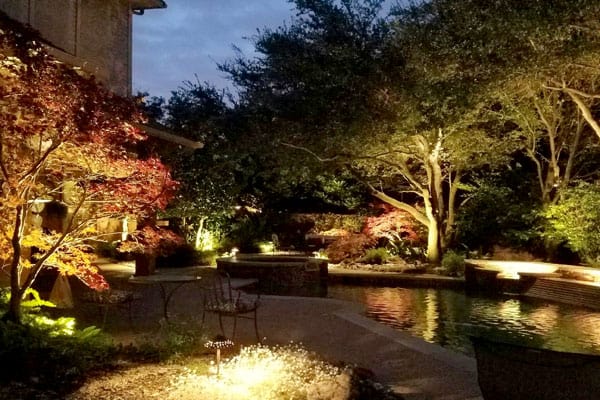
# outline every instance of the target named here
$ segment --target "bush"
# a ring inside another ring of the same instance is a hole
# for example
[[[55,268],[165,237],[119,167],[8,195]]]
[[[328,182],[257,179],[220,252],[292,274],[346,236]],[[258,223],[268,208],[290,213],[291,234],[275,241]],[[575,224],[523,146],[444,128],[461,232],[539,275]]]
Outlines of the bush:
[[[399,257],[408,262],[423,261],[425,258],[426,248],[423,242],[419,241],[415,242],[415,241],[404,239],[399,232],[393,232],[389,234],[390,238],[387,242],[386,247],[390,255]]]
[[[116,259],[120,254],[117,250],[118,242],[106,242],[102,241],[98,242],[95,248],[96,253],[101,257]]]
[[[251,215],[245,215],[237,218],[239,219],[237,221],[233,222],[231,230],[225,237],[221,246],[225,250],[231,250],[231,248],[236,247],[241,253],[257,253],[261,251],[257,243],[270,237],[270,234],[267,234],[266,221],[259,216]]]
[[[334,230],[339,230],[354,233],[361,232],[365,220],[364,216],[358,215],[351,215],[339,214],[326,213],[322,214],[308,214],[314,221],[313,231],[317,233],[321,233]]]
[[[444,255],[442,259],[441,265],[443,274],[449,276],[460,276],[464,275],[465,263],[465,259],[463,255],[455,252],[449,249]]]
[[[460,207],[456,223],[457,241],[471,250],[479,250],[485,253],[491,251],[496,244],[516,249],[524,248],[531,249],[539,240],[538,226],[539,222],[537,207],[530,198],[519,198],[517,190],[503,185],[503,182],[496,182],[492,180],[482,182],[464,205]],[[529,189],[523,191],[529,194]]]
[[[389,254],[386,248],[379,248],[373,249],[368,249],[363,257],[362,256],[361,262],[369,264],[378,264],[380,265],[385,263],[389,258]]]
[[[75,319],[64,317],[53,319],[40,312],[38,307],[46,302],[36,301],[34,296],[34,301],[24,302],[22,324],[17,324],[7,321],[0,321],[0,382],[31,382],[33,378],[39,386],[59,392],[67,391],[82,380],[87,372],[106,366],[114,362],[117,348],[108,337],[95,327],[89,327],[82,330],[75,329]],[[2,292],[0,299],[0,315],[6,310],[9,296],[7,292]]]
[[[333,263],[339,263],[343,261],[350,262],[358,259],[365,254],[366,249],[373,247],[377,241],[373,238],[364,234],[352,234],[341,237],[331,244],[326,250],[327,258]]]
[[[544,213],[547,222],[546,237],[555,243],[565,242],[569,248],[578,253],[587,263],[600,264],[600,189],[599,185],[581,184],[576,187],[568,189],[562,193],[562,199],[558,204],[549,206]]]
[[[181,244],[175,247],[170,248],[167,254],[157,257],[156,262],[156,266],[160,268],[184,267],[198,265],[200,258],[199,254],[191,244]]]

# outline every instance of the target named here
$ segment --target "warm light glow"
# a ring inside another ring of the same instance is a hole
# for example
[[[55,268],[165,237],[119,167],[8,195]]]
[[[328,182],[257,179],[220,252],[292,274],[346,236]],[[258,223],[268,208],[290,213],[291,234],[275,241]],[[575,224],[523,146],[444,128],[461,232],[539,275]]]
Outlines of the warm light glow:
[[[350,375],[345,371],[316,360],[305,350],[296,346],[269,348],[258,345],[242,349],[239,355],[222,363],[220,375],[199,375],[190,371],[174,380],[168,399],[243,399],[247,400],[280,399],[284,398],[295,399],[311,399],[348,398],[350,393]]]
[[[428,290],[426,295],[425,302],[425,327],[423,331],[423,337],[426,341],[434,343],[438,328],[439,314],[438,310],[439,300],[437,297],[437,291],[433,290]]]
[[[485,260],[467,260],[467,262],[477,265],[478,267],[490,270],[500,270],[499,277],[510,279],[519,279],[519,273],[537,273],[541,274],[548,273],[553,273],[558,270],[558,266],[550,264],[539,262],[515,261]]]
[[[588,269],[586,269],[584,275],[585,275],[595,284],[599,284],[600,282],[600,270]]]
[[[198,234],[195,242],[195,246],[197,250],[205,251],[209,251],[214,250],[217,246],[217,240],[214,234],[208,230],[204,230]]]
[[[260,251],[260,253],[274,253],[275,249],[275,246],[273,242],[271,241],[263,241],[258,244]]]
[[[319,249],[318,251],[314,251],[312,254],[312,255],[314,258],[323,259],[327,259],[327,257],[326,253],[324,249]]]

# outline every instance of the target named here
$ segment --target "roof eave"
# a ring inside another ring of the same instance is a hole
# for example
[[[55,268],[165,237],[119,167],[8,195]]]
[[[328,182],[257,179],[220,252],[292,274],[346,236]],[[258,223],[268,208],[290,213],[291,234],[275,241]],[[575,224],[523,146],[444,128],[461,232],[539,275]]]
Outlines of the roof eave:
[[[146,132],[150,136],[194,150],[204,148],[204,143],[196,141],[191,140],[174,134],[161,129],[156,128],[151,126],[142,124],[134,123],[136,127]]]
[[[164,0],[130,0],[131,8],[132,10],[141,11],[149,9],[160,9],[167,8],[167,5]]]

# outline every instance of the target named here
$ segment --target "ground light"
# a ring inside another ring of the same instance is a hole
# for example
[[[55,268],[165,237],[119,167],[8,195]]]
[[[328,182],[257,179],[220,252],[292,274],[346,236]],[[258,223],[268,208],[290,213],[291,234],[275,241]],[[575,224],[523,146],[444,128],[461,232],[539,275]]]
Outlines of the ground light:
[[[349,397],[351,382],[350,372],[327,364],[315,358],[313,354],[298,346],[271,347],[258,345],[243,348],[238,355],[222,363],[219,376],[215,374],[201,375],[191,371],[177,377],[169,390],[169,399],[188,400],[201,398],[212,399],[276,400],[283,399],[345,399]]]
[[[225,349],[233,347],[234,343],[222,335],[217,335],[212,340],[207,342],[205,345],[206,348],[211,349],[216,351],[216,375],[220,374],[221,353],[221,349]]]

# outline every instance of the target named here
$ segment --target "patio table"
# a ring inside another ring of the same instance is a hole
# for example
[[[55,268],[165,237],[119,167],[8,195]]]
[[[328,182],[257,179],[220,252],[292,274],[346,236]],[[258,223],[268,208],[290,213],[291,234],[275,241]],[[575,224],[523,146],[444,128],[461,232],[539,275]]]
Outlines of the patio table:
[[[144,276],[133,276],[129,279],[129,283],[143,285],[148,285],[159,286],[161,297],[163,304],[163,315],[166,321],[168,321],[168,305],[174,293],[186,284],[200,281],[202,277],[191,275],[159,274]]]

